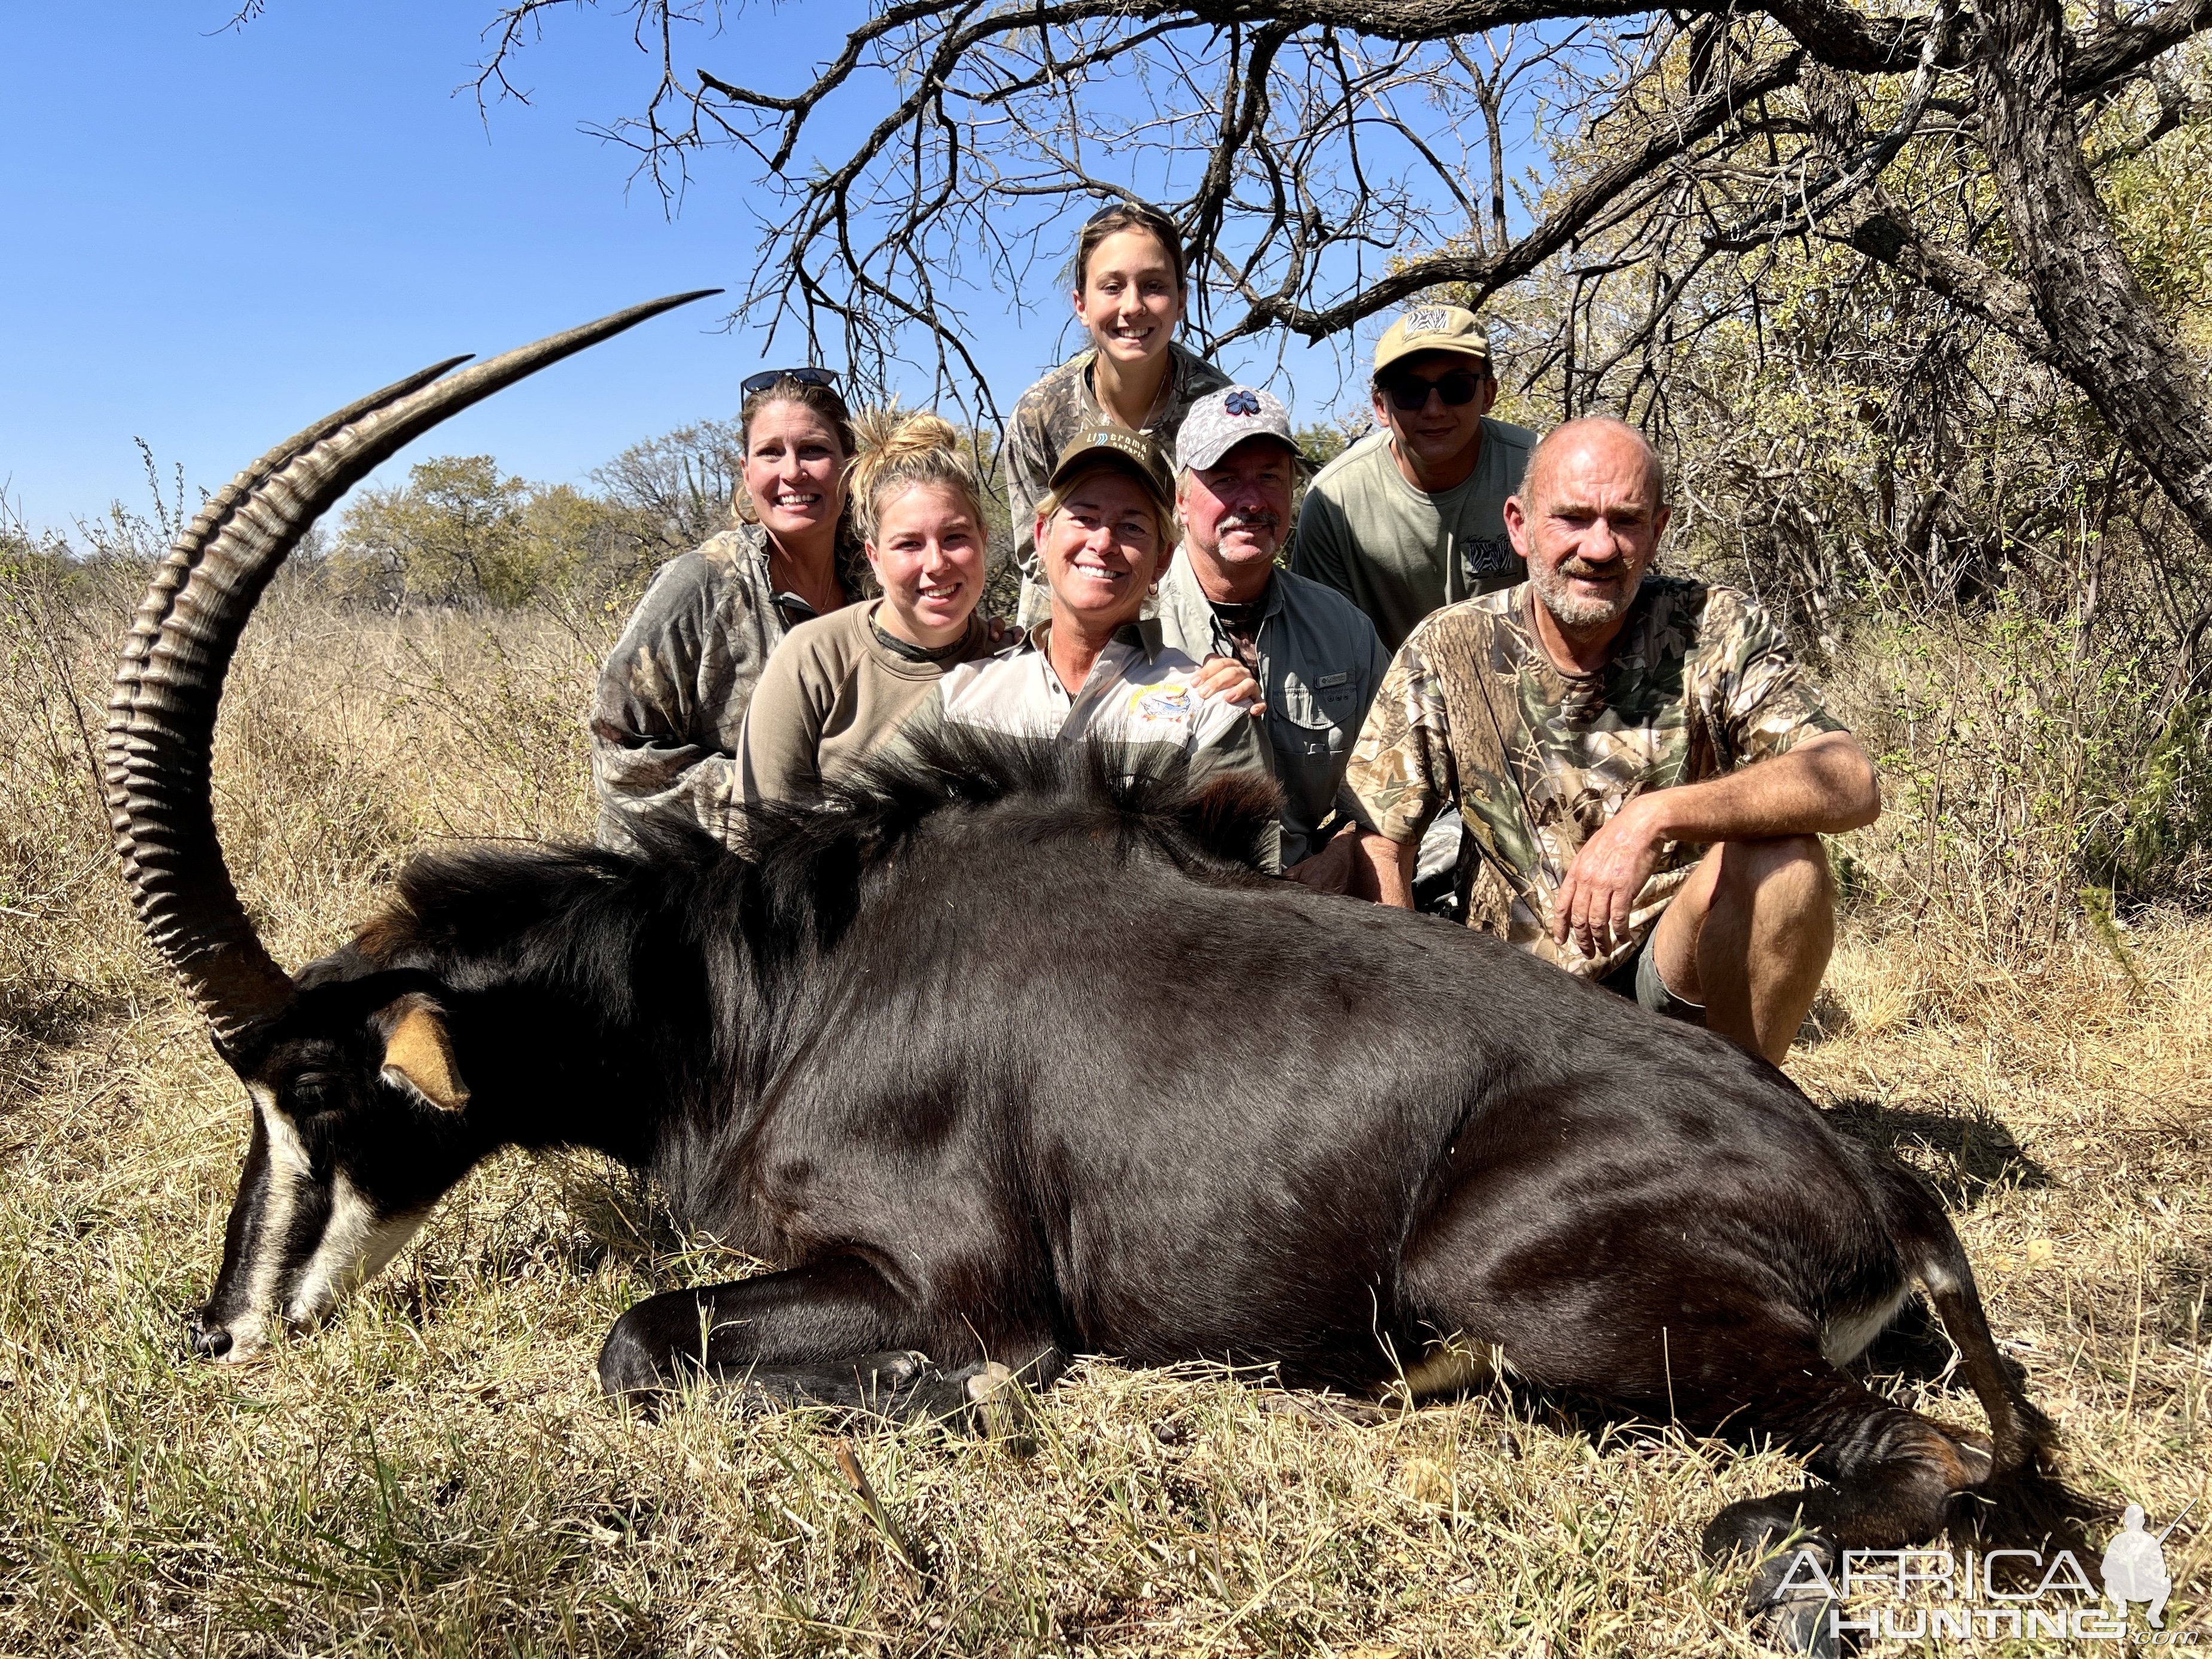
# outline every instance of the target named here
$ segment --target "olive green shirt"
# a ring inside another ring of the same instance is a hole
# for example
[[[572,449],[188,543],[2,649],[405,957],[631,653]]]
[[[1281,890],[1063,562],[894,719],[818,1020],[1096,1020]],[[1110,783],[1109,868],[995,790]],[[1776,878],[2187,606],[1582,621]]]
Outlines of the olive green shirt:
[[[1367,826],[1401,844],[1415,842],[1441,811],[1455,804],[1480,862],[1468,895],[1468,921],[1583,977],[1601,978],[1631,959],[1707,848],[1668,842],[1632,910],[1628,939],[1601,956],[1584,957],[1572,935],[1562,945],[1552,939],[1556,895],[1582,846],[1637,795],[1717,777],[1784,752],[1815,734],[1843,729],[1792,659],[1778,624],[1747,595],[1692,580],[1647,574],[1604,668],[1575,675],[1559,670],[1536,636],[1528,584],[1442,609],[1417,628],[1397,654],[1367,719],[1346,776]]]
[[[878,750],[923,701],[950,667],[988,655],[993,648],[985,623],[974,617],[957,648],[935,658],[906,654],[879,637],[874,620],[883,600],[855,605],[793,628],[770,658],[754,690],[735,755],[739,789],[744,803],[808,798]]]
[[[1387,428],[1359,441],[1322,470],[1310,483],[1299,514],[1290,568],[1345,594],[1372,619],[1387,648],[1395,653],[1421,619],[1440,606],[1522,581],[1525,568],[1512,547],[1503,519],[1504,503],[1517,489],[1537,433],[1485,416],[1479,459],[1470,477],[1453,489],[1431,495],[1410,484],[1399,467]]]

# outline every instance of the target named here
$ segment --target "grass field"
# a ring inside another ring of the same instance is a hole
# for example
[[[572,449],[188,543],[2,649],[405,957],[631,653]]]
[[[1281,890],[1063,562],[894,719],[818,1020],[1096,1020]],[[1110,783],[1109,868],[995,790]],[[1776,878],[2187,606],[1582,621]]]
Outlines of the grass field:
[[[503,1158],[476,1174],[389,1271],[319,1334],[238,1369],[182,1362],[181,1319],[210,1286],[247,1124],[240,1092],[140,943],[120,895],[84,757],[127,596],[11,588],[0,712],[0,1654],[1553,1654],[1747,1652],[1737,1576],[1705,1567],[1694,1540],[1721,1504],[1795,1482],[1794,1462],[1576,1418],[1505,1393],[1365,1421],[1206,1366],[1157,1373],[1087,1362],[1017,1431],[973,1442],[791,1416],[748,1419],[708,1398],[648,1424],[599,1399],[590,1364],[606,1325],[636,1297],[742,1267],[677,1236],[647,1189],[596,1157]],[[2105,1503],[2140,1502],[2158,1527],[2207,1491],[2212,1400],[2212,924],[2201,915],[2141,916],[2124,942],[2069,930],[2033,951],[1984,950],[1969,927],[1869,902],[1856,909],[1794,1075],[1849,1131],[1894,1146],[1945,1191],[1976,1263],[1997,1334],[2063,1429],[2069,1477]],[[584,833],[590,816],[578,710],[617,617],[604,611],[365,619],[279,587],[246,640],[219,743],[219,812],[240,888],[280,960],[296,964],[342,940],[409,849],[440,837]],[[2203,1505],[2168,1539],[2172,1627],[2204,1628],[2212,1559]],[[1972,1399],[1924,1365],[1893,1385],[1935,1415],[1978,1422]]]

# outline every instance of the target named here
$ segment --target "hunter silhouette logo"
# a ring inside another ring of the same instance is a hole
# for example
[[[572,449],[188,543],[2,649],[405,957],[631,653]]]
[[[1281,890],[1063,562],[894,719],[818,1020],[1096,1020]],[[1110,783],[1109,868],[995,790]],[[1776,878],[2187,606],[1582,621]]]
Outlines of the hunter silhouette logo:
[[[2162,1613],[2172,1586],[2163,1557],[2162,1542],[2194,1506],[2196,1498],[2155,1536],[2144,1530],[2144,1510],[2132,1503],[2124,1511],[2123,1529],[2107,1545],[2101,1563],[2106,1594],[2116,1606],[2119,1619],[2126,1620],[2130,1602],[2145,1602],[2148,1622],[2154,1629],[2163,1629]]]

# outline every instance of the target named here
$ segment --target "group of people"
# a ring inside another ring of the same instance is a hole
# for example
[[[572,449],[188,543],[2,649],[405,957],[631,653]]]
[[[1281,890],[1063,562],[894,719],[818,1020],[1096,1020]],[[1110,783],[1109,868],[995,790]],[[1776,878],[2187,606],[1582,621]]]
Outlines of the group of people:
[[[1498,385],[1479,319],[1455,305],[1418,304],[1384,331],[1372,362],[1373,432],[1316,472],[1270,392],[1237,384],[1176,341],[1188,280],[1173,223],[1142,204],[1115,204],[1085,223],[1075,250],[1073,303],[1090,343],[1020,398],[1002,455],[1022,585],[1013,625],[981,614],[990,558],[983,485],[969,445],[934,414],[849,411],[830,372],[805,366],[746,380],[738,523],[658,571],[601,677],[590,721],[603,842],[630,846],[641,822],[674,814],[740,848],[748,806],[812,795],[922,721],[1181,755],[1194,772],[1264,771],[1283,798],[1273,865],[1287,878],[1350,898],[1440,908],[1664,1015],[1702,1023],[1779,1064],[1816,994],[1833,941],[1833,890],[1820,836],[1871,823],[1880,806],[1875,769],[1800,671],[1771,617],[1744,594],[1652,569],[1669,517],[1664,468],[1640,431],[1610,417],[1574,419],[1543,435],[1490,418]]]

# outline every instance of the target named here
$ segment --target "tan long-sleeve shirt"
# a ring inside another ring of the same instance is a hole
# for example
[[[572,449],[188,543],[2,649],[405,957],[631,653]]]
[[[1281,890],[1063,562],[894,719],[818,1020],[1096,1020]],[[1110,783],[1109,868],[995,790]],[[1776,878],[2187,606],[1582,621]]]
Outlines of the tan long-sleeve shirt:
[[[878,626],[879,601],[855,605],[794,628],[771,655],[754,689],[738,744],[736,763],[739,790],[745,803],[808,798],[872,755],[898,729],[952,666],[988,655],[993,648],[983,621],[974,617],[957,648],[940,656],[918,656],[883,639]]]

